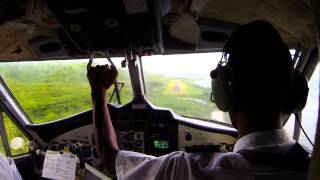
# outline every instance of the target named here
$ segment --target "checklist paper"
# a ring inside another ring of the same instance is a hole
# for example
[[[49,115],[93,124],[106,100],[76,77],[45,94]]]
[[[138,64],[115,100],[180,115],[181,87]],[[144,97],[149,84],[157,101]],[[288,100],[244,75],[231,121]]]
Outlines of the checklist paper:
[[[47,150],[46,152],[43,169],[42,174],[43,177],[51,179],[60,180],[73,180],[75,179],[76,167],[77,160],[76,155],[72,154],[60,154],[57,152]]]

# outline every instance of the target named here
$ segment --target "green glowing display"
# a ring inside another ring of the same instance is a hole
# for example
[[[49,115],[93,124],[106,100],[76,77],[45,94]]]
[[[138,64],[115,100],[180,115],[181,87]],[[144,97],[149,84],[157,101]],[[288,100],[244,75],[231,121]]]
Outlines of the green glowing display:
[[[165,140],[154,140],[153,145],[154,143],[154,148],[159,149],[168,149],[169,147],[169,142]]]

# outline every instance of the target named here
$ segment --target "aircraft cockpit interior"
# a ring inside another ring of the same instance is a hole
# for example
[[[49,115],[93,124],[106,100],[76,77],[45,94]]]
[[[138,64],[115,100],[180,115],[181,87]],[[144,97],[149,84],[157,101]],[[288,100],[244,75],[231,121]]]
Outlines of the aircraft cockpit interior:
[[[109,64],[115,66],[119,73],[117,80],[107,92],[107,104],[120,149],[133,151],[155,156],[161,156],[176,151],[196,152],[203,151],[232,152],[238,136],[237,130],[232,127],[228,113],[220,111],[215,103],[211,101],[211,84],[210,71],[215,68],[221,59],[223,48],[232,32],[240,25],[256,20],[268,21],[277,29],[290,50],[295,69],[304,74],[309,83],[309,93],[305,109],[295,115],[289,113],[282,124],[292,138],[306,147],[310,154],[320,145],[316,143],[316,129],[318,120],[319,96],[319,46],[317,17],[314,11],[317,2],[311,0],[271,1],[248,0],[242,1],[230,0],[42,0],[0,0],[0,136],[0,151],[4,156],[12,157],[23,179],[112,179],[103,168],[96,147],[90,87],[87,77],[87,71],[90,66]],[[72,160],[76,166],[66,167]]]

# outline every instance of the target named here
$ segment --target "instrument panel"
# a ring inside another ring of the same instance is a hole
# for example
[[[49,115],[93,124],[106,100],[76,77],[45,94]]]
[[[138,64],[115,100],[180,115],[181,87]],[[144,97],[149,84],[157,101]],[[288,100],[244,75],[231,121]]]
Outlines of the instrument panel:
[[[218,151],[223,152],[232,151],[233,145],[237,139],[230,132],[230,128],[225,126],[209,122],[198,120],[195,124],[202,125],[197,127],[183,123],[191,121],[195,119],[188,119],[181,116],[174,114],[171,110],[150,108],[146,109],[133,109],[130,105],[121,107],[109,106],[109,111],[117,136],[118,143],[121,150],[126,150],[133,151],[155,156],[165,155],[174,151],[183,150],[187,152],[212,151],[214,152]],[[56,129],[56,136],[47,134],[46,138],[50,138],[48,145],[43,150],[50,150],[63,152],[70,152],[78,156],[80,169],[83,169],[86,163],[91,166],[97,168],[101,167],[101,161],[99,158],[95,144],[94,135],[94,130],[92,122],[92,111],[88,111],[69,118],[52,124],[45,125],[45,128],[37,127],[43,131],[37,131],[45,133],[43,129]],[[201,127],[208,127],[212,125],[211,129],[201,129]],[[68,130],[60,131],[64,128],[69,128]],[[184,118],[185,122],[181,121]]]
[[[182,150],[186,147],[197,145],[226,145],[228,150],[232,150],[233,145],[236,140],[234,137],[219,133],[214,133],[201,130],[186,126],[187,125],[180,124],[174,121],[170,122],[166,122],[166,120],[160,121],[152,121],[148,122],[139,120],[138,121],[132,120],[118,120],[115,124],[117,128],[116,132],[120,150],[127,150],[149,154],[149,155],[160,156],[169,153],[173,151]],[[83,126],[63,134],[51,140],[48,147],[49,150],[60,151],[68,151],[72,152],[74,146],[78,146],[81,150],[82,156],[87,164],[98,165],[99,161],[93,135],[93,124],[89,125]]]
[[[90,164],[91,165],[98,166],[100,162],[98,156],[97,150],[95,146],[94,138],[93,133],[93,126],[91,125],[86,125],[63,134],[55,138],[51,141],[50,142],[47,149],[50,150],[54,151],[67,152],[71,152],[78,155],[78,157],[81,157],[83,161]]]

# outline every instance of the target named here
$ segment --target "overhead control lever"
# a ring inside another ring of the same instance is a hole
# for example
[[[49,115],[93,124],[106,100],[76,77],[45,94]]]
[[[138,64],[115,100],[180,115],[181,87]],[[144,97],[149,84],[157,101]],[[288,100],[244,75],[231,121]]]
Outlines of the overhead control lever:
[[[112,66],[116,67],[112,61],[110,57],[110,55],[108,51],[105,52],[105,53],[98,51],[100,52],[93,52],[90,54],[89,61],[87,65],[87,71],[89,71],[89,70],[92,66],[92,64],[94,59],[94,55],[97,54],[104,54],[106,58],[111,65]],[[119,104],[121,104],[121,100],[120,95],[118,84],[119,84],[118,80],[115,80],[114,84],[114,88],[116,96],[118,103]]]

